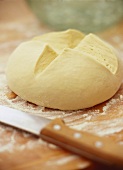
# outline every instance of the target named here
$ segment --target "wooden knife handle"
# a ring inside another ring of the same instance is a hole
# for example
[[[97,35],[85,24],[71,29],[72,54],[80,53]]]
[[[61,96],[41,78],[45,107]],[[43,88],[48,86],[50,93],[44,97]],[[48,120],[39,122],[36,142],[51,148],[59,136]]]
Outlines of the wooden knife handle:
[[[100,137],[90,133],[83,131],[78,131],[70,128],[66,126],[64,122],[60,119],[59,118],[52,121],[46,127],[42,129],[41,134],[41,138],[60,147],[91,160],[94,161],[101,163],[118,167],[123,167],[123,146],[116,144],[110,139],[105,137]]]

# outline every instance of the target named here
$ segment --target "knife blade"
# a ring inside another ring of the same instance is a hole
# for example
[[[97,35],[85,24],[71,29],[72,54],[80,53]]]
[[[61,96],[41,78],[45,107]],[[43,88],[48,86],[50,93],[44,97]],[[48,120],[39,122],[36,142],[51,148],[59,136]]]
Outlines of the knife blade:
[[[63,120],[59,118],[57,118],[53,120],[51,120],[37,116],[30,114],[4,106],[0,106],[0,122],[23,130],[29,132],[38,136],[45,140],[58,146],[69,151],[93,161],[107,165],[112,165],[116,167],[120,167],[123,168],[123,146],[117,144],[112,140],[108,138],[104,137],[101,137],[94,134],[83,131],[78,131],[73,129],[66,126]]]

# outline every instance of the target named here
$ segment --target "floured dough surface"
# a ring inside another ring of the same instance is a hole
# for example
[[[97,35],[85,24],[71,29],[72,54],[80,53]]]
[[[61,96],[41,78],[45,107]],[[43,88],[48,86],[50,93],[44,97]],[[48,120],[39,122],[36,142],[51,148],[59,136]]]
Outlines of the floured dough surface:
[[[36,37],[30,41],[20,44],[10,57],[8,63],[6,72],[8,84],[11,90],[25,100],[42,106],[63,110],[76,110],[91,107],[102,102],[109,99],[116,93],[120,86],[122,81],[123,68],[122,63],[115,50],[109,45],[93,34],[86,35],[76,30],[66,30],[68,31],[50,33],[37,37]]]

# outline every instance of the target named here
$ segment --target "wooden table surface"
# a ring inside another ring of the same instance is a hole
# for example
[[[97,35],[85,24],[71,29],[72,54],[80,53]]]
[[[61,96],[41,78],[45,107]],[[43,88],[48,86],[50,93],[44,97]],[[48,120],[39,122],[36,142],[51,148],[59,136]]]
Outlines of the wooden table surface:
[[[46,32],[50,31],[47,27],[40,23],[32,13],[25,2],[22,0],[19,1],[15,0],[4,0],[0,2],[0,104],[15,108],[26,112],[53,119],[57,117],[60,117],[64,119],[67,125],[72,127],[76,129],[88,131],[96,134],[101,136],[105,136],[111,138],[118,144],[123,145],[123,84],[115,96],[111,99],[99,105],[92,108],[76,111],[66,112],[44,108],[32,104],[23,100],[10,91],[7,85],[5,74],[5,67],[10,54],[22,41],[28,40],[34,36],[42,34]],[[79,169],[94,170],[101,169],[101,166],[97,166],[96,164],[72,154],[62,150],[51,144],[45,142],[39,139],[32,135],[12,128],[4,125],[0,123],[0,170],[49,170],[50,168],[54,170],[72,170]],[[123,56],[123,21],[104,32],[97,34],[101,37],[106,40],[118,49],[119,52],[122,58]]]

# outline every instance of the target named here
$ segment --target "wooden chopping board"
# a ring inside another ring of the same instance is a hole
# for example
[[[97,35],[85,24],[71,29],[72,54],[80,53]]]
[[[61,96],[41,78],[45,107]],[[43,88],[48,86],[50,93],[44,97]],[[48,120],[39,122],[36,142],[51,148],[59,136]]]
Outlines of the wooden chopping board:
[[[76,111],[67,111],[67,112],[49,109],[40,107],[25,101],[20,98],[13,93],[8,89],[5,74],[5,66],[9,57],[11,53],[22,41],[27,40],[35,36],[43,33],[49,31],[46,27],[40,24],[28,8],[26,4],[23,0],[17,2],[16,0],[7,0],[3,1],[0,1],[0,104],[25,111],[26,112],[34,114],[52,119],[59,117],[63,118],[68,126],[76,129],[88,131],[96,134],[101,136],[105,136],[111,138],[118,144],[123,145],[123,84],[116,95],[111,99],[103,103],[92,108]],[[12,128],[4,125],[0,124],[0,170],[47,170],[51,169],[56,170],[72,170],[79,169],[94,170],[101,169],[101,167],[89,161],[67,152],[62,150],[51,144],[45,142],[37,138],[32,135]],[[99,36],[111,43],[111,44],[117,48],[121,56],[123,56],[123,21],[121,23],[113,27],[105,32],[99,34]]]

